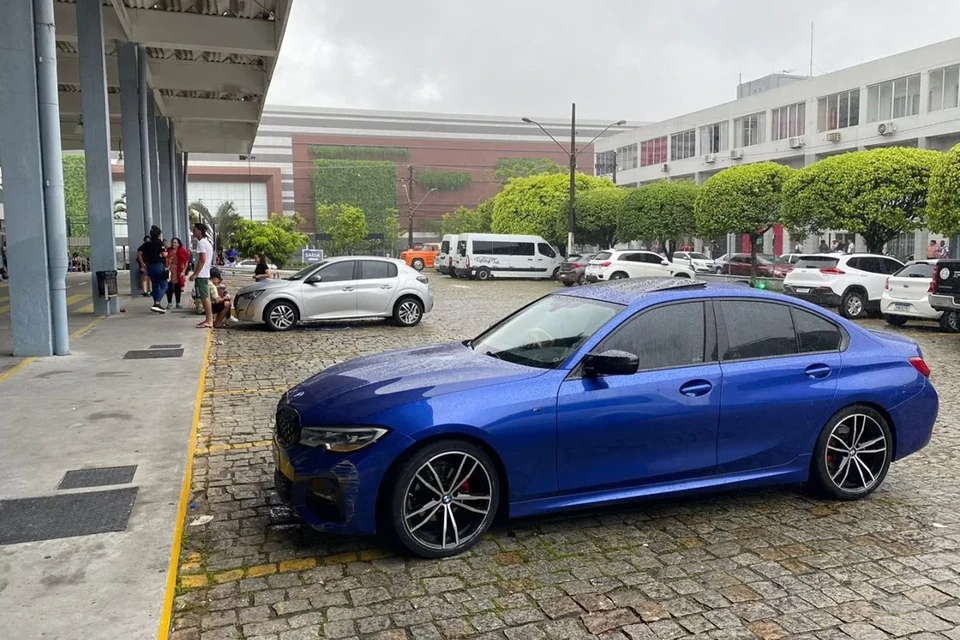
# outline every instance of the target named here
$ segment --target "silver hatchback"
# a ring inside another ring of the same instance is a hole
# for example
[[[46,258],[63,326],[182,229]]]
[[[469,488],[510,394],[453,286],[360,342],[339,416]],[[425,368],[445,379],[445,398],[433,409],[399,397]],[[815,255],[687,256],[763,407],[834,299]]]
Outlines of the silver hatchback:
[[[235,312],[238,319],[247,322],[264,323],[274,331],[289,331],[300,322],[382,317],[391,318],[400,326],[414,326],[420,322],[424,314],[432,310],[433,298],[428,279],[399,260],[375,257],[351,256],[330,259],[308,266],[286,279],[268,280],[243,287],[235,297]]]

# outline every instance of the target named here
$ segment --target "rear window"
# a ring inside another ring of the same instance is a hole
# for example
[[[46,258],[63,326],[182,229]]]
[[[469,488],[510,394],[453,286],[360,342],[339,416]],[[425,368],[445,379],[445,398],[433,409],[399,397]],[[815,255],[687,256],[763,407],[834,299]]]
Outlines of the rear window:
[[[609,252],[599,252],[591,259],[596,260],[608,260],[610,259],[612,254]]]
[[[836,267],[839,261],[837,258],[826,256],[804,256],[795,264],[795,269],[819,269]]]
[[[908,265],[894,274],[895,277],[907,277],[932,279],[935,266],[936,265],[919,263]]]

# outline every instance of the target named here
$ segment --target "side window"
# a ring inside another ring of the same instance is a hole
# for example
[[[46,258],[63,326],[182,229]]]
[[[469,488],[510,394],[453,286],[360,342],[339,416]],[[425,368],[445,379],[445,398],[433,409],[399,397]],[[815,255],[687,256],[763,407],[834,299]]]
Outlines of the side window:
[[[474,240],[472,244],[472,253],[478,255],[488,255],[492,254],[492,243],[489,241],[484,241]]]
[[[335,262],[325,267],[318,271],[318,275],[320,275],[322,283],[338,282],[343,281],[354,280],[354,269],[355,261],[351,261]]]
[[[797,341],[789,306],[775,303],[759,302],[744,300],[723,300],[716,303],[726,331],[726,346],[721,345],[721,361],[727,361],[798,354]]]
[[[622,324],[596,351],[619,350],[638,355],[641,370],[645,370],[696,365],[704,362],[705,330],[704,304],[699,302],[659,306],[643,312]]]
[[[797,308],[792,308],[791,310],[801,353],[813,353],[831,351],[839,350],[842,340],[842,333],[836,325],[817,315]]]
[[[551,258],[555,258],[556,254],[552,248],[547,244],[542,242],[537,244],[537,248],[540,254]]]
[[[658,265],[662,263],[663,258],[659,255],[646,253],[648,254],[640,254],[641,260],[646,263],[654,264]]]
[[[883,268],[883,272],[887,274],[892,274],[896,273],[903,268],[902,264],[894,260],[887,258],[880,258]]]
[[[361,261],[361,274],[360,278],[365,280],[374,279],[380,279],[393,278],[397,277],[398,271],[396,265],[383,261],[376,261],[370,260],[368,261]]]
[[[466,256],[467,250],[467,241],[458,241],[457,248],[457,254],[460,256]]]
[[[517,246],[518,250],[516,255],[525,256],[535,256],[534,242],[520,242]]]
[[[641,262],[642,260],[641,254],[633,253],[628,253],[623,255],[618,259],[622,261],[635,262]]]

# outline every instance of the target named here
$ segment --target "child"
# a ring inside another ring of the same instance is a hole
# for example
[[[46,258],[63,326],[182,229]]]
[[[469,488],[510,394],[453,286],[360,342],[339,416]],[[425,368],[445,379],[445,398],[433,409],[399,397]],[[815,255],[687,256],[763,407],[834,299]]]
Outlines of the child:
[[[215,315],[213,326],[216,328],[222,328],[230,318],[232,305],[231,298],[226,285],[223,281],[221,273],[219,269],[215,267],[210,270],[210,296],[212,307],[212,311]]]

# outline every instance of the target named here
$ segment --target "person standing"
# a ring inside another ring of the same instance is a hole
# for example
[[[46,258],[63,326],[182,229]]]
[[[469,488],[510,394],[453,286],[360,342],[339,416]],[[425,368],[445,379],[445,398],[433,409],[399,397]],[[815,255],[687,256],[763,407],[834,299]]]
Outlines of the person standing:
[[[855,253],[855,243],[853,239],[851,238],[848,243],[846,247],[846,252],[847,254],[851,254]]]
[[[146,275],[150,280],[154,303],[150,310],[158,313],[167,312],[161,304],[167,288],[169,275],[166,264],[167,252],[162,240],[162,233],[160,228],[155,225],[150,230],[149,239],[138,248],[137,257],[141,273]]]
[[[257,254],[257,263],[253,278],[255,282],[262,282],[272,277],[267,260],[267,257],[265,253]]]
[[[818,249],[820,253],[829,253],[830,251],[829,245],[827,243],[825,239],[821,238],[820,243]]]
[[[944,259],[949,257],[949,251],[947,246],[945,240],[941,240],[938,248],[937,249],[936,257],[939,259]]]
[[[175,309],[181,309],[181,297],[183,289],[185,285],[185,277],[190,258],[190,254],[178,238],[173,238],[167,253],[167,266],[170,277],[169,285],[166,292],[167,302],[167,309],[174,303],[175,298]]]
[[[140,273],[141,297],[148,297],[151,295],[150,280],[148,275],[141,269]],[[146,235],[143,239],[143,244],[150,242],[150,236]]]
[[[195,288],[204,310],[206,320],[196,325],[198,328],[213,328],[213,317],[209,282],[214,252],[212,244],[207,238],[208,228],[206,224],[199,222],[193,226],[193,235],[197,242],[198,257],[196,267],[188,279],[195,284]]]
[[[927,249],[926,255],[927,259],[937,259],[937,253],[938,249],[937,244],[935,240],[930,240]]]

